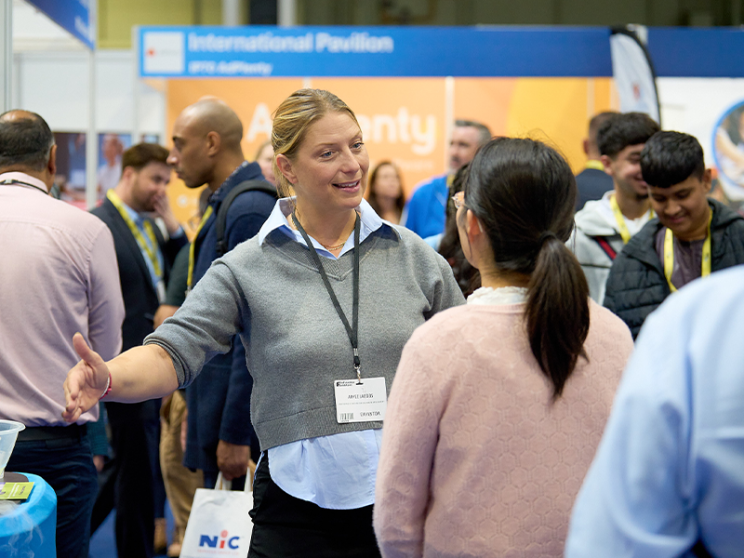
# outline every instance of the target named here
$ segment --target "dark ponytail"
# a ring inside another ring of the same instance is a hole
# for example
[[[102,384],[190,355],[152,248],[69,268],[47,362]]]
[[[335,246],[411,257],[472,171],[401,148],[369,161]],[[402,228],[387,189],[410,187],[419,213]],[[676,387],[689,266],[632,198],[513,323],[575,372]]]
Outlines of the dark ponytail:
[[[543,372],[552,382],[554,389],[554,398],[560,396],[567,380],[575,368],[579,356],[584,356],[583,345],[589,330],[588,286],[585,276],[575,257],[560,239],[553,235],[545,240],[537,256],[535,268],[530,278],[525,316],[530,347]]]
[[[482,147],[471,164],[465,191],[465,203],[483,223],[492,247],[496,266],[500,272],[530,276],[525,314],[526,329],[531,349],[542,371],[552,382],[554,399],[559,397],[580,356],[586,356],[583,347],[589,329],[588,284],[579,263],[565,245],[573,228],[573,202],[576,192],[575,180],[569,165],[555,150],[540,142],[527,139],[497,138]]]

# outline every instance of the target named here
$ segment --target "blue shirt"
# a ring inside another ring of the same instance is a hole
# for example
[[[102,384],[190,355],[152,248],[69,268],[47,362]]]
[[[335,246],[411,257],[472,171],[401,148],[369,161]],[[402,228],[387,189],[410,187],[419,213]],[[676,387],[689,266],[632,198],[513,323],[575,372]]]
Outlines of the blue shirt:
[[[604,437],[574,507],[566,548],[566,557],[664,557],[691,556],[690,549],[699,540],[718,558],[741,556],[744,551],[744,267],[739,266],[693,282],[668,298],[663,305],[646,320],[618,391]]]
[[[374,504],[375,484],[382,433],[381,428],[301,440],[269,449],[269,470],[272,480],[283,490],[290,495],[328,509],[356,509]],[[290,211],[290,201],[285,198],[277,202],[272,213],[257,235],[260,244],[272,230],[278,229],[302,245],[306,244],[300,233],[290,228],[287,216]],[[359,208],[361,221],[360,242],[385,224],[366,201],[362,200]],[[313,238],[309,237],[319,255],[331,259],[337,258]],[[353,233],[347,240],[338,257],[354,248]]]
[[[441,175],[433,178],[428,182],[424,183],[415,190],[404,211],[405,217],[404,226],[424,238],[440,234],[444,232],[446,216],[446,209],[449,193],[448,179],[449,175]]]

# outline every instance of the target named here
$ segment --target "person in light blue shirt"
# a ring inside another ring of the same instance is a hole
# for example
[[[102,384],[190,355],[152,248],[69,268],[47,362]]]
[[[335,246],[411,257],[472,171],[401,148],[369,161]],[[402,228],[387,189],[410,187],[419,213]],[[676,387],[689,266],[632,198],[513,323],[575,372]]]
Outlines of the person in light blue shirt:
[[[739,266],[696,281],[670,297],[645,323],[621,383],[603,440],[575,504],[566,545],[566,558],[715,556],[719,558],[741,556],[744,551],[744,341],[744,267]]]

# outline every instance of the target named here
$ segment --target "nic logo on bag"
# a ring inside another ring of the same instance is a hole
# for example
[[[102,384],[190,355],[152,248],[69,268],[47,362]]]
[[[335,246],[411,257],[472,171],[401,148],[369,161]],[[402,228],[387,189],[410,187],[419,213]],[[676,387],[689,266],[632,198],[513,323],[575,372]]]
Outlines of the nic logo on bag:
[[[227,530],[223,530],[219,536],[215,535],[213,536],[206,534],[201,534],[199,537],[199,548],[229,549],[236,550],[240,548],[240,536],[234,536],[230,537]]]

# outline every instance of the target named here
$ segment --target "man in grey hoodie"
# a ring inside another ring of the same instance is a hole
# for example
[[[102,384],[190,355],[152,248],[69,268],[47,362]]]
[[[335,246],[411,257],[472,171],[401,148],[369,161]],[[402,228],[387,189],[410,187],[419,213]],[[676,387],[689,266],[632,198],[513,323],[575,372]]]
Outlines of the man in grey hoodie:
[[[597,142],[605,172],[613,179],[613,189],[605,194],[600,200],[588,202],[575,216],[576,227],[568,245],[579,261],[589,283],[590,297],[601,305],[605,294],[605,284],[614,259],[624,246],[653,216],[649,203],[647,186],[642,177],[640,166],[640,153],[648,139],[659,130],[659,125],[644,113],[614,114],[601,125],[597,133]]]

